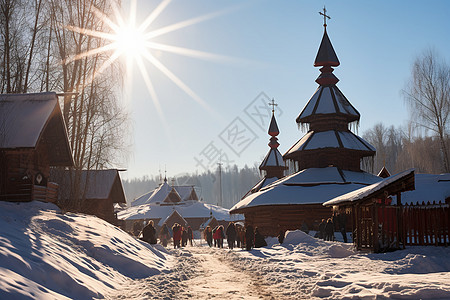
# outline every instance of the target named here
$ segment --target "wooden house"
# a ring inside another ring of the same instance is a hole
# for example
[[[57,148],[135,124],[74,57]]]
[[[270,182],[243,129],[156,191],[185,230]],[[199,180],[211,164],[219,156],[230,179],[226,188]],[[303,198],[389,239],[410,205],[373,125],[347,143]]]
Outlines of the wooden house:
[[[73,166],[73,160],[68,140],[67,132],[56,94],[51,92],[31,94],[6,94],[0,95],[0,200],[7,201],[25,201],[38,200],[52,202],[56,202],[58,190],[58,185],[49,180],[51,167],[68,167]]]
[[[231,208],[230,213],[241,213],[245,215],[245,223],[259,227],[261,234],[275,236],[281,231],[304,228],[304,223],[310,229],[317,230],[321,219],[327,218],[332,215],[331,207],[323,207],[323,203],[335,197],[377,182],[383,178],[361,171],[361,162],[371,158],[375,155],[375,148],[351,131],[352,125],[357,124],[360,118],[359,112],[355,109],[336,85],[339,80],[333,73],[333,68],[340,65],[339,61],[327,33],[325,24],[324,34],[313,66],[321,67],[319,76],[316,80],[319,86],[299,115],[296,120],[300,128],[308,129],[307,133],[284,154],[283,158],[287,163],[292,174],[276,180],[246,195],[241,201]]]
[[[188,222],[182,217],[178,211],[174,209],[172,213],[163,221],[161,225],[165,224],[170,228],[172,228],[175,223],[177,223],[186,228],[187,228],[188,224]]]
[[[58,170],[52,171],[52,178],[58,183],[61,188],[58,201],[61,203],[78,203],[74,207],[76,211],[83,213],[94,215],[116,225],[117,223],[117,218],[114,205],[118,203],[127,203],[118,169],[109,169],[107,170],[84,170],[80,171],[72,170],[66,170],[62,172]]]

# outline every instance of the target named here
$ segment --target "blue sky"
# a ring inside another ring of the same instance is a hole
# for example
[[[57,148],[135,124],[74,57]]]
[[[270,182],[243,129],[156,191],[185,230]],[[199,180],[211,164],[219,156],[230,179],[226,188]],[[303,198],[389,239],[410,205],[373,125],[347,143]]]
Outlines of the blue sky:
[[[294,121],[318,86],[315,81],[320,72],[313,64],[323,33],[323,19],[318,13],[325,3],[329,16],[327,31],[341,64],[333,73],[341,80],[337,85],[361,115],[359,134],[381,122],[388,126],[401,126],[407,124],[408,112],[401,91],[409,79],[412,63],[417,55],[431,47],[448,60],[450,45],[447,21],[450,5],[448,1],[305,1],[246,1],[172,0],[148,29],[152,30],[194,18],[219,12],[215,17],[157,37],[155,42],[207,52],[227,57],[223,59],[200,59],[157,50],[150,51],[198,96],[197,101],[181,89],[160,71],[149,63],[145,63],[159,100],[163,117],[159,113],[136,66],[131,86],[124,94],[131,119],[133,145],[130,158],[124,166],[128,171],[121,174],[125,178],[155,175],[166,168],[169,178],[187,172],[215,170],[218,158],[217,151],[222,151],[222,161],[235,163],[239,166],[259,164],[269,149],[267,129],[270,120],[268,110],[260,110],[261,118],[252,114],[259,103],[264,105],[266,96],[278,102],[279,149],[282,154],[304,135]],[[142,21],[161,2],[137,0],[138,19]]]

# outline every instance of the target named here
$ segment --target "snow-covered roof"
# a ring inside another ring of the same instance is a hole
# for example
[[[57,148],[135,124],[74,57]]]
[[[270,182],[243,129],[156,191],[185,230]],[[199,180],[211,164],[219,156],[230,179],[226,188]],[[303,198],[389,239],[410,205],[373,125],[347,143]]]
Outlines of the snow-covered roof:
[[[450,198],[450,173],[444,174],[414,174],[415,189],[403,192],[401,195],[401,200],[402,204],[418,204],[423,202],[427,203],[428,202],[445,202],[446,199]],[[349,194],[338,197],[323,204],[326,205],[333,205],[349,201],[355,201],[362,198],[367,197],[368,194],[375,192],[389,184],[406,176],[414,172],[414,169],[410,169],[395,175],[391,176],[380,182],[353,192]],[[396,203],[397,199],[395,195],[392,195],[393,203]]]
[[[118,213],[118,218],[123,220],[144,219],[153,219],[160,218],[165,219],[172,214],[174,210],[178,211],[183,218],[203,218],[201,217],[210,218],[210,211],[217,220],[223,220],[230,221],[231,217],[229,213],[229,210],[215,205],[208,204],[198,201],[191,201],[177,205],[160,205],[152,203],[129,207],[129,208]]]
[[[57,98],[55,93],[42,93],[38,94],[6,94],[0,95],[0,114],[2,139],[0,139],[0,148],[31,148],[36,147],[38,140],[47,124],[50,116],[58,103]]]
[[[35,148],[42,137],[47,142],[52,150],[52,155],[49,155],[50,164],[57,166],[73,166],[73,161],[70,148],[68,141],[67,133],[56,95],[53,91],[44,93],[16,94],[0,94],[0,148],[6,149],[21,148]]]
[[[425,202],[443,202],[450,197],[450,173],[443,174],[415,174],[415,190],[402,193],[401,198],[401,202],[404,204],[415,204]]]
[[[268,205],[280,205],[303,204],[323,203],[336,197],[382,180],[381,178],[365,172],[357,172],[342,170],[335,167],[327,167],[325,168],[314,168],[306,169],[283,178],[263,188],[258,192],[251,194],[244,198],[238,203],[230,209],[231,213],[245,208]]]
[[[352,183],[358,183],[362,184],[367,185],[380,181],[382,178],[366,172],[359,172],[344,170],[342,170],[336,167],[328,167],[324,168],[308,168],[281,179],[279,182],[288,185],[307,185],[320,184],[327,183],[325,184],[335,183],[339,184]]]
[[[259,168],[263,169],[267,167],[281,167],[285,168],[285,164],[283,158],[283,157],[280,152],[275,148],[271,148],[268,153],[262,162]]]
[[[120,178],[118,169],[110,169],[106,170],[85,170],[81,171],[81,177],[79,185],[80,197],[86,188],[85,199],[106,199],[111,197],[115,203],[126,203],[123,187]],[[70,196],[71,181],[75,180],[74,170],[71,177],[70,171],[66,170],[62,172],[59,170],[52,170],[51,178],[59,184],[60,188],[59,198],[65,198]],[[114,195],[110,195],[113,191]]]
[[[372,152],[376,151],[374,147],[369,144],[368,142],[349,131],[344,131],[331,130],[327,131],[318,132],[310,131],[288,150],[285,155],[288,155],[298,151],[311,150],[321,149],[326,148],[344,148],[353,150],[364,151],[368,151]]]
[[[181,223],[181,225],[185,226],[188,223],[183,217],[177,210],[173,210],[172,213],[165,218],[161,218],[157,225],[159,226],[163,226],[164,223],[169,223],[169,219],[170,220]]]
[[[302,111],[295,121],[298,123],[309,123],[314,115],[344,115],[349,122],[351,122],[359,120],[360,116],[359,112],[355,109],[335,84],[328,86],[319,86]]]
[[[389,177],[383,180],[373,184],[336,197],[322,204],[328,206],[341,204],[345,202],[352,202],[364,199],[373,195],[379,191],[386,188],[390,185],[399,181],[408,176],[414,176],[414,169],[410,169]],[[414,186],[411,187],[414,188]]]
[[[247,196],[260,190],[264,187],[280,179],[277,177],[271,177],[269,178],[266,176],[259,181],[245,194],[243,198],[247,197]]]
[[[182,201],[193,200],[198,200],[195,190],[193,186],[171,186],[165,181],[161,185],[154,190],[146,193],[140,196],[133,201],[132,200],[131,206],[137,206],[145,204],[154,203],[162,203],[168,197],[171,192],[176,194]]]

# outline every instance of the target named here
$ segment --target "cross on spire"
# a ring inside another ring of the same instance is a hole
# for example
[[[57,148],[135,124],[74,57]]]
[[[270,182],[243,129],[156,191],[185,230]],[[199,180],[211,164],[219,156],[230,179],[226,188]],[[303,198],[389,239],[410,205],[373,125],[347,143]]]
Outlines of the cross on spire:
[[[267,103],[271,106],[272,106],[272,112],[273,114],[275,110],[275,106],[278,106],[279,105],[275,103],[274,98],[270,101],[272,102]]]
[[[323,13],[321,12],[318,13],[324,17],[324,25],[322,26],[326,27],[327,26],[326,22],[327,18],[330,19],[331,19],[330,16],[329,17],[326,13],[327,11],[325,7],[324,5],[323,9]]]

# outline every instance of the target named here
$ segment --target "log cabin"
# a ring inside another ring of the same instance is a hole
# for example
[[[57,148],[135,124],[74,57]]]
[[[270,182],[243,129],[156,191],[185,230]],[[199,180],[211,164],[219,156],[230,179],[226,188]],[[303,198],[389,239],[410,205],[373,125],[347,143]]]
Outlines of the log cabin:
[[[0,95],[0,201],[27,201],[38,200],[50,202],[56,202],[58,194],[58,185],[49,179],[51,167],[70,167],[74,165],[66,129],[56,93],[52,92],[44,93],[14,94],[6,94]]]
[[[112,224],[117,225],[118,221],[115,211],[114,205],[118,203],[121,204],[126,204],[126,199],[118,169],[108,169],[106,170],[52,170],[51,178],[58,183],[61,189],[58,199],[58,203],[64,203],[64,207],[72,207],[76,211],[87,214],[94,215]],[[70,203],[74,203],[72,206]]]

